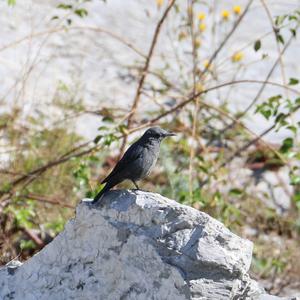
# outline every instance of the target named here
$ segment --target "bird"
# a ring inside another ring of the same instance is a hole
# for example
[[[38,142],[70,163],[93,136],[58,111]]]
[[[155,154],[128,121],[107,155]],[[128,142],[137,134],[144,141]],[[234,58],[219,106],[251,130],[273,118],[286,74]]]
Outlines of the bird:
[[[166,137],[175,136],[176,134],[167,131],[159,127],[152,127],[147,129],[141,137],[127,149],[123,156],[111,172],[101,183],[102,184],[106,183],[104,187],[95,197],[91,203],[95,203],[99,201],[104,194],[116,185],[125,180],[131,180],[136,188],[139,190],[139,186],[137,184],[138,181],[148,176],[155,165],[158,159],[161,141]]]

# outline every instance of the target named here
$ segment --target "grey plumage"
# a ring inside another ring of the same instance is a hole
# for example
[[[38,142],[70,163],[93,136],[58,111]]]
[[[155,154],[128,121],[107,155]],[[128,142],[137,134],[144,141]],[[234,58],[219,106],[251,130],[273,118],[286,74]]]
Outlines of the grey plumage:
[[[160,144],[162,140],[166,137],[175,135],[164,130],[159,127],[152,127],[147,130],[140,139],[130,146],[121,159],[116,165],[112,171],[101,183],[107,183],[104,187],[96,196],[92,202],[97,202],[102,196],[105,192],[109,190],[116,185],[125,180],[128,179],[132,181],[137,189],[139,188],[136,182],[137,181],[142,179],[149,175],[149,174],[156,163],[159,154]]]

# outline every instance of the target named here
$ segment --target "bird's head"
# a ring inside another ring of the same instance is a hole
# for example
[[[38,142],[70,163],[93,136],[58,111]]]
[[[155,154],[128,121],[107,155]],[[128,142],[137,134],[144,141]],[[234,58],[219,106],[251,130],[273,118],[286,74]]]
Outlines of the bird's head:
[[[171,133],[159,127],[151,127],[144,133],[143,137],[150,140],[156,140],[160,141],[164,139],[164,138],[169,136],[173,136],[177,135],[175,133]]]

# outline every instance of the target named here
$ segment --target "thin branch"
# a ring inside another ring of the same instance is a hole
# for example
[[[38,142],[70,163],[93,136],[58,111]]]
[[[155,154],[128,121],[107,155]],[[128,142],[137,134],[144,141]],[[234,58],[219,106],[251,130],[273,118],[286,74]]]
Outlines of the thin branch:
[[[285,86],[286,82],[286,77],[285,73],[283,60],[279,42],[277,36],[277,30],[275,27],[275,25],[270,11],[265,1],[266,0],[260,0],[265,10],[271,25],[274,35],[276,46],[278,54],[279,61],[281,72],[282,78],[282,82]],[[287,96],[288,98],[288,95]]]
[[[40,248],[41,248],[45,245],[44,244],[43,240],[42,240],[31,230],[27,228],[22,228],[22,230],[36,245]]]
[[[28,35],[20,39],[6,45],[1,48],[0,47],[0,52],[5,50],[8,48],[14,47],[23,42],[29,39],[36,38],[46,35],[54,33],[75,30],[84,30],[93,31],[101,33],[108,35],[126,46],[135,52],[140,56],[146,59],[146,55],[142,53],[142,52],[129,42],[127,41],[122,37],[106,29],[100,27],[84,26],[74,26],[66,28],[65,26],[62,27],[58,27],[46,31],[42,31],[34,34]]]
[[[22,183],[27,181],[29,179],[33,181],[34,180],[49,169],[56,166],[66,162],[73,158],[77,158],[88,154],[94,151],[100,147],[96,145],[86,150],[84,150],[75,154],[70,155],[66,156],[64,155],[60,158],[56,160],[52,161],[48,163],[43,166],[37,168],[28,173],[21,176],[20,176],[11,182],[9,183],[9,187],[8,189],[4,191],[0,191],[0,197],[11,192],[16,186]]]
[[[258,100],[265,88],[267,83],[274,71],[277,65],[280,61],[280,55],[276,60],[266,77],[265,81],[263,83],[257,94],[250,104],[248,106],[242,113],[240,116],[240,118],[241,118],[247,114],[248,112],[254,105]],[[290,45],[293,39],[293,37],[292,35],[281,52],[281,55],[283,55]],[[232,123],[231,127],[233,125]]]
[[[60,157],[63,158],[64,158],[83,148],[89,145],[92,141],[88,141],[86,142],[85,142],[81,144],[67,152],[62,156]]]
[[[196,134],[198,114],[199,108],[199,97],[194,97],[196,92],[196,81],[197,59],[197,53],[195,45],[194,21],[193,2],[193,0],[190,0],[187,7],[190,29],[191,40],[192,48],[192,62],[193,68],[192,72],[193,82],[192,94],[194,98],[195,102],[195,106],[192,117],[192,144],[190,148],[189,175],[189,191],[190,199],[194,198],[193,197],[193,165],[195,153],[195,148],[193,143],[195,139]]]
[[[137,109],[139,103],[143,85],[146,78],[147,72],[149,68],[150,62],[152,58],[155,46],[156,46],[159,34],[162,26],[175,2],[175,0],[171,0],[168,5],[164,12],[155,29],[155,30],[145,63],[141,73],[141,75],[136,92],[130,112],[128,116],[127,123],[127,129],[131,129],[130,128],[132,124],[133,117]],[[127,141],[128,136],[129,135],[125,134],[122,143],[119,157],[121,156],[124,151]]]
[[[229,119],[235,122],[245,130],[251,135],[255,137],[255,138],[259,138],[261,143],[267,148],[271,151],[275,153],[284,163],[287,163],[286,159],[269,143],[265,142],[265,141],[260,139],[258,135],[246,126],[239,120],[234,117],[225,111],[219,108],[207,103],[203,101],[200,101],[202,105],[207,107],[208,108],[218,112],[219,114],[224,116]]]
[[[209,60],[202,73],[200,77],[201,77],[208,71],[210,66],[219,53],[222,49],[233,34],[238,27],[238,26],[248,11],[253,1],[254,0],[250,0],[245,8],[245,9],[235,23],[232,28],[226,36],[222,42],[212,55]]]
[[[239,84],[250,83],[254,83],[261,84],[261,83],[287,88],[281,84],[273,82],[268,81],[252,80],[237,80],[235,81],[231,81],[220,84],[206,89],[195,94],[195,96],[192,96],[181,102],[169,110],[152,119],[144,126],[142,127],[145,127],[157,122],[158,121],[168,115],[171,114],[185,106],[194,100],[194,97],[198,97],[201,95],[217,89],[232,85]],[[294,89],[290,88],[288,89],[290,90],[299,95],[300,95],[300,92]]]
[[[273,29],[259,36],[254,40],[252,40],[249,42],[245,44],[239,48],[236,49],[237,53],[238,52],[244,51],[244,50],[249,48],[250,46],[254,44],[255,40],[261,40],[267,37],[272,34],[274,33]],[[228,55],[221,59],[222,60],[218,63],[218,67],[220,67],[224,65],[231,57],[233,55]],[[291,24],[287,23],[289,24],[285,24],[278,27],[277,29],[281,29],[280,30],[288,27]]]
[[[238,156],[252,145],[259,141],[260,139],[261,141],[263,137],[269,133],[275,128],[277,124],[275,122],[274,124],[265,130],[259,135],[255,138],[251,140],[247,143],[241,147],[239,148],[228,158],[214,170],[208,176],[206,180],[201,183],[200,184],[200,188],[202,187],[209,182],[209,177],[213,174],[214,174],[219,170],[229,164],[234,158],[238,157]],[[300,109],[300,105],[299,105],[292,111],[294,112],[290,112],[285,116],[287,117],[289,116],[296,111],[297,111]]]
[[[23,196],[24,197],[28,199],[33,200],[34,200],[55,205],[62,206],[60,207],[73,208],[71,209],[75,208],[75,206],[52,198],[47,196],[39,195],[33,193],[29,193]]]

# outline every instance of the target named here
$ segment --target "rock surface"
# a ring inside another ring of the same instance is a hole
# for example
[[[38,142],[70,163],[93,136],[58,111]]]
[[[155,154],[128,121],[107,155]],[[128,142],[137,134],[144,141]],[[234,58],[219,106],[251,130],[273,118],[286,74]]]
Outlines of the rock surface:
[[[85,200],[78,205],[75,218],[68,222],[63,231],[41,251],[22,265],[13,263],[0,270],[0,299],[20,299],[25,300],[40,299],[146,299],[279,299],[266,295],[256,282],[250,279],[247,273],[250,266],[253,246],[251,242],[243,239],[232,233],[220,223],[206,214],[156,194],[139,191],[110,191],[102,200],[100,204],[94,205]]]

